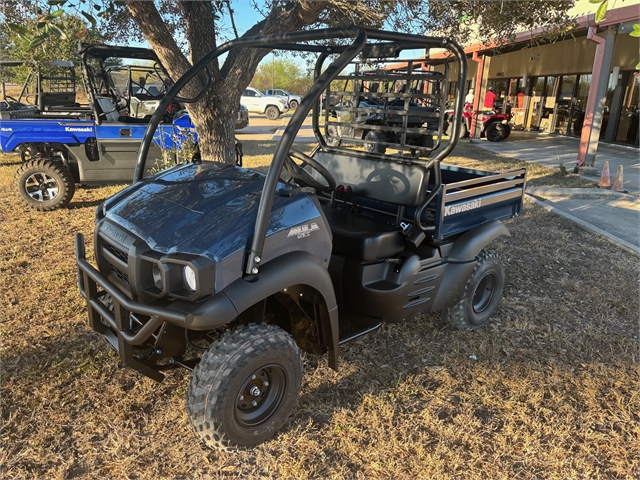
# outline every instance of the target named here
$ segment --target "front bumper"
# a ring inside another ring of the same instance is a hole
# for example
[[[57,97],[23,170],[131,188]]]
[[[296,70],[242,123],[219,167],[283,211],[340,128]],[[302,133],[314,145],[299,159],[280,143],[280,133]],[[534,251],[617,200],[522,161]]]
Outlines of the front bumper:
[[[141,359],[134,355],[134,347],[149,343],[152,337],[159,339],[169,326],[192,330],[206,331],[222,327],[237,316],[237,312],[225,294],[219,293],[200,303],[181,301],[165,301],[161,300],[148,304],[138,302],[133,300],[104,276],[86,260],[84,236],[78,232],[75,238],[76,260],[78,271],[78,284],[80,292],[87,302],[88,318],[91,328],[102,334],[119,353],[123,364],[157,381],[161,381],[165,377],[159,372],[162,368],[155,363],[164,357],[161,350],[155,349],[148,358]],[[132,328],[130,320],[132,315],[149,317],[146,323]],[[112,312],[102,301],[108,294],[114,303]]]

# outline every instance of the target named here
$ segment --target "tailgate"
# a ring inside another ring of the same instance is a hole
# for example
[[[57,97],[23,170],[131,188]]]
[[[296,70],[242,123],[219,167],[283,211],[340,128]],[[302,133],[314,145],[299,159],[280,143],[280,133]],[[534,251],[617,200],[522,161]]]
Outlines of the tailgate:
[[[455,169],[455,171],[464,173],[469,177],[469,172],[473,172],[473,177],[451,183],[446,183],[447,166],[443,165],[443,188],[436,202],[431,204],[427,214],[437,227],[434,233],[434,239],[441,239],[467,231],[476,226],[491,220],[509,218],[521,214],[526,183],[526,169],[497,174],[464,169]]]

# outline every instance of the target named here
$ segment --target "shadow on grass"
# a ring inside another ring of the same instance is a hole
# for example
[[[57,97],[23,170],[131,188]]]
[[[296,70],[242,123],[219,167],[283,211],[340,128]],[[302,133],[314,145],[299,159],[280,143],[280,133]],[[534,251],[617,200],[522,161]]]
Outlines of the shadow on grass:
[[[69,203],[67,207],[69,209],[78,209],[83,208],[96,207],[104,202],[108,197],[107,197],[103,199],[88,201],[74,202]]]
[[[14,166],[21,165],[25,162],[19,161],[13,161],[9,162],[4,162],[3,161],[2,166]]]

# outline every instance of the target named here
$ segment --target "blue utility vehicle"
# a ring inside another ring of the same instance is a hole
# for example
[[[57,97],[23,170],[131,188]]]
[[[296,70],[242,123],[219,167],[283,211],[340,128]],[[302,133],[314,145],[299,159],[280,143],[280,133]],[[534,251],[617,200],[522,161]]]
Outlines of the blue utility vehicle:
[[[143,115],[145,103],[151,101],[155,104],[165,96],[160,87],[170,84],[169,77],[153,51],[141,48],[100,45],[81,45],[82,71],[89,104],[84,106],[76,103],[75,92],[60,92],[38,95],[31,108],[13,108],[0,111],[0,149],[5,152],[20,151],[25,162],[17,172],[15,179],[21,198],[30,206],[38,210],[47,211],[66,206],[74,195],[76,184],[106,184],[129,183],[133,177],[137,152],[154,109]],[[179,99],[171,104],[168,113],[164,114],[156,130],[150,148],[148,170],[158,169],[157,163],[175,162],[176,152],[186,145],[186,138],[198,139],[186,110],[181,110]],[[144,62],[143,66],[114,68],[113,64]],[[154,86],[148,80],[147,87],[134,83],[151,76],[155,81]],[[129,74],[128,80],[123,81],[122,71]],[[132,79],[132,71],[139,77]]]

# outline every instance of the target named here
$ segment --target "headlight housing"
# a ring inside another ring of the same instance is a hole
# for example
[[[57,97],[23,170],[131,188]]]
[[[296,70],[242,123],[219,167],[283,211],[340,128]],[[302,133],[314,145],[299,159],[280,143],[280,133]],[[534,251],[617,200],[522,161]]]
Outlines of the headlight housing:
[[[135,275],[138,280],[138,287],[141,293],[158,298],[170,298],[194,301],[215,293],[215,263],[208,259],[194,255],[182,254],[175,254],[163,255],[157,252],[149,251],[140,256],[139,275]]]

